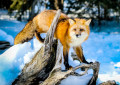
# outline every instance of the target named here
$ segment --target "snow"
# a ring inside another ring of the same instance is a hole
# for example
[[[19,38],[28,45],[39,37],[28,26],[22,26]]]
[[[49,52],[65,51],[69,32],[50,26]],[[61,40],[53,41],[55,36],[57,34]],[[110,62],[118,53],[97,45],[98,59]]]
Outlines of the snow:
[[[100,81],[106,81],[111,80],[115,80],[116,82],[120,82],[120,75],[115,72],[114,74],[114,71],[112,75],[106,74],[100,74],[99,77]],[[119,83],[119,84],[120,84],[120,83]]]
[[[118,83],[120,84],[120,44],[120,35],[118,32],[114,31],[113,32],[115,33],[109,33],[103,32],[97,33],[91,32],[89,37],[87,41],[82,44],[84,54],[87,61],[91,62],[99,61],[100,63],[100,70],[97,83],[99,84],[100,83],[109,80],[114,80]],[[20,73],[25,64],[29,62],[35,54],[43,45],[44,44],[40,44],[38,40],[35,38],[30,41],[23,44],[14,45],[8,49],[3,53],[3,51],[0,51],[0,81],[1,85],[10,85],[11,83]],[[9,41],[12,46],[13,44],[14,39],[18,32],[20,32],[24,26],[25,26],[26,22],[13,21],[5,20],[0,20],[0,41]],[[62,81],[61,85],[86,85],[87,81],[91,78],[92,74],[92,72],[93,71],[89,70],[87,75],[82,76],[80,77],[70,76],[66,79]],[[71,53],[69,53],[69,63],[74,67],[80,64],[78,61],[72,61],[74,60],[70,57],[71,55]],[[79,73],[82,71],[78,70],[76,71]],[[73,49],[71,49],[70,52],[73,52]],[[115,26],[115,30],[117,29]],[[46,35],[42,35],[43,37]],[[111,27],[110,29],[112,29]],[[62,67],[64,67],[63,65]]]
[[[17,34],[18,33],[22,30],[26,23],[27,22],[22,22],[11,20],[13,21],[5,20],[0,20],[0,41],[6,41],[10,42],[11,46],[12,44],[13,46],[6,50],[0,50],[0,55],[1,53],[0,58],[0,81],[1,85],[10,85],[14,79],[18,76],[25,64],[29,62],[36,53],[41,47],[44,44],[37,44],[40,42],[35,38],[30,41],[23,44],[13,45],[14,43],[14,39]]]
[[[11,20],[13,21],[5,20],[0,20],[0,29],[4,31],[8,34],[12,36],[14,38],[17,34],[18,33],[22,30],[26,23],[27,22],[22,22]]]
[[[29,42],[25,42],[24,44],[18,44],[11,47],[2,54],[0,56],[0,61],[1,59],[0,64],[0,79],[1,83],[4,83],[1,85],[10,85],[12,81],[16,78],[26,63],[30,62],[30,61],[32,58],[41,47],[43,44],[41,44],[37,45],[37,50],[35,44],[38,43],[39,41],[35,39],[33,39],[33,40]],[[31,44],[31,43],[33,42],[33,48]],[[36,43],[34,43],[35,41]]]
[[[113,65],[116,67],[120,67],[120,62],[117,63]]]
[[[120,50],[119,52],[120,48],[120,34],[115,34],[111,33],[113,34],[103,33],[91,33],[89,39],[84,43],[83,44],[84,56],[85,54],[86,58],[90,60],[91,58],[91,62],[94,58],[95,61],[99,61],[100,63],[100,70],[99,75],[98,77],[101,82],[109,80],[114,80],[120,83],[120,61],[119,63],[120,59]]]
[[[0,31],[0,38],[1,36],[0,41],[5,41],[5,40],[11,43],[12,45],[14,40],[12,36],[1,30]],[[4,35],[4,36],[3,37],[3,35]]]
[[[66,79],[63,80],[60,85],[87,85],[89,79],[90,80],[92,76],[93,75],[88,74],[90,75],[84,75],[80,77],[76,76],[78,77],[74,76],[70,76]]]

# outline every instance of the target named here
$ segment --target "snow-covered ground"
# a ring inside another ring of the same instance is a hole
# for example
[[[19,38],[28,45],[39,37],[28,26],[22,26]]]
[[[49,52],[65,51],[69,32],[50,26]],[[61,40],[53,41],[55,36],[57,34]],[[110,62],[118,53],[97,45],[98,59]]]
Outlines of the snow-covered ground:
[[[26,23],[26,22],[13,21],[5,20],[0,20],[0,40],[5,40],[10,42],[11,44],[12,45],[13,45],[14,39],[17,34],[18,32],[19,34],[20,30],[22,30]]]
[[[11,83],[18,75],[26,63],[28,63],[40,48],[40,47],[43,45],[38,43],[40,42],[35,39],[34,39],[29,42],[25,42],[27,43],[15,45],[6,50],[5,52],[0,55],[0,81],[2,84],[0,85],[11,85]]]
[[[100,33],[97,33],[91,32],[88,40],[82,44],[85,57],[87,60],[88,61],[99,61],[100,63],[100,69],[98,81],[97,83],[98,83],[109,80],[114,80],[120,84],[120,34],[118,33],[109,33],[109,34],[104,32]],[[15,45],[8,49],[3,53],[3,51],[0,51],[0,81],[1,85],[10,85],[11,83],[17,76],[18,75],[25,64],[26,63],[30,61],[33,56],[39,49],[42,46],[35,38],[29,42],[22,44]],[[4,20],[0,20],[0,41],[9,41],[13,46],[13,43],[14,39],[18,32],[20,32],[24,26],[25,26],[26,22],[12,21]],[[87,75],[80,77],[71,76],[66,79],[62,81],[61,85],[86,85],[87,81],[91,78],[92,74],[92,71],[90,70]],[[75,66],[79,64],[79,62],[77,61],[73,61],[71,57],[69,55],[69,61],[72,66]],[[83,81],[85,81],[85,83],[80,83]],[[70,50],[73,51],[73,49]]]
[[[88,61],[99,61],[100,63],[100,69],[99,76],[98,76],[100,81],[115,80],[120,83],[120,34],[115,34],[99,33],[91,33],[89,39],[84,43],[83,44],[83,48],[84,54]]]

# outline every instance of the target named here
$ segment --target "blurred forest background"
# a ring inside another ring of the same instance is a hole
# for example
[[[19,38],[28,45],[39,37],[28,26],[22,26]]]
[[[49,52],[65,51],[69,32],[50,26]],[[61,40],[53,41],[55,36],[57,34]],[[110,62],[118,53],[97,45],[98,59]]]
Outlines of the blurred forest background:
[[[40,48],[41,44],[40,45],[34,37],[30,42],[23,43],[25,44],[14,45],[14,39],[19,32],[24,28],[25,24],[35,16],[42,11],[46,9],[61,9],[63,13],[67,14],[70,17],[76,18],[74,17],[89,19],[91,18],[92,20],[90,28],[90,35],[87,41],[82,44],[83,50],[84,55],[88,62],[92,62],[96,61],[100,62],[100,70],[98,78],[98,84],[102,82],[110,80],[114,80],[120,84],[120,0],[0,0],[0,85],[11,85],[11,83],[21,72],[21,71],[25,64],[29,62]],[[88,78],[87,76],[85,78],[85,76],[80,78],[78,77],[71,77],[65,85],[71,85],[69,84],[76,85],[76,84],[73,83],[79,83],[77,85],[81,85],[81,80],[85,82]],[[69,58],[70,64],[71,65],[75,66],[79,64],[79,63],[75,61],[74,63],[71,58]],[[90,74],[88,72],[88,76],[89,75],[91,75],[91,71]],[[75,51],[71,50],[69,51],[73,52]],[[71,55],[68,56],[71,57]]]
[[[9,15],[14,16],[18,20],[22,21],[23,20],[32,20],[32,18],[43,10],[46,9],[61,9],[63,13],[67,14],[69,17],[73,17],[86,18],[86,19],[91,18],[92,20],[91,26],[94,30],[101,31],[101,26],[106,24],[106,21],[116,21],[118,24],[120,21],[120,0],[1,0],[0,3],[0,9],[4,9],[8,10]],[[94,27],[95,25],[99,26],[96,30]]]

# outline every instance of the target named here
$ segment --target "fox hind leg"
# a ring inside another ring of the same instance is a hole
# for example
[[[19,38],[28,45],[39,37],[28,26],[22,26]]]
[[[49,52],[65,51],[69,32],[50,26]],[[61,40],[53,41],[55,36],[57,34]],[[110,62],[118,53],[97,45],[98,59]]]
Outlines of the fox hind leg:
[[[63,53],[64,61],[65,69],[68,70],[71,68],[73,67],[69,65],[68,60],[68,56],[69,48],[68,48],[64,46],[63,47]]]
[[[41,38],[40,33],[36,32],[35,33],[35,37],[38,38],[36,39],[40,41],[40,43],[44,43],[44,39],[42,39],[42,36]]]

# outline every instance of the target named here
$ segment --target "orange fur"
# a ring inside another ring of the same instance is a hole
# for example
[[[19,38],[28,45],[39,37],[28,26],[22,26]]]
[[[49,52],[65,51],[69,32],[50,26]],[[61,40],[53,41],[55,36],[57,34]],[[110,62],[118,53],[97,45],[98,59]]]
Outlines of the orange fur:
[[[61,15],[59,19],[57,27],[55,31],[54,36],[55,38],[59,39],[63,46],[64,63],[66,67],[66,69],[69,69],[70,65],[69,67],[68,60],[68,55],[69,49],[70,47],[74,47],[74,49],[76,52],[76,53],[80,59],[81,62],[87,62],[84,57],[82,51],[81,44],[88,38],[90,30],[89,32],[89,25],[91,20],[80,19],[76,18],[73,20],[66,16],[65,14],[61,13]],[[38,35],[41,33],[46,33],[49,29],[54,17],[56,13],[56,11],[54,10],[46,10],[42,12],[35,17],[34,17],[32,21],[28,22],[27,24],[21,32],[17,35],[15,39],[14,44],[17,44],[22,43],[29,40],[33,38],[33,36],[37,36],[36,37],[39,41],[41,41],[39,36]]]

